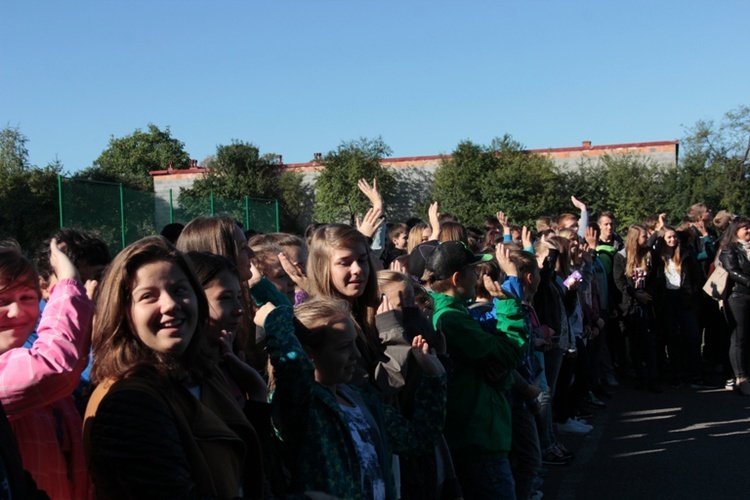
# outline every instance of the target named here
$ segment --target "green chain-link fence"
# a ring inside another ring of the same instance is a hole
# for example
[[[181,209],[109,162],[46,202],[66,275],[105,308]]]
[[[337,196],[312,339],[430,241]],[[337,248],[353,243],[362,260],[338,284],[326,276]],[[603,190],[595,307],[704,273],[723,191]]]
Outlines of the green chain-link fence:
[[[125,188],[123,184],[65,178],[60,176],[58,180],[58,190],[61,227],[76,227],[90,231],[100,236],[108,245],[113,256],[129,244],[145,236],[158,234],[167,223],[176,222],[187,224],[193,217],[220,214],[229,214],[242,224],[244,228],[264,232],[278,231],[278,201],[246,197],[240,200],[226,200],[213,197],[203,198],[180,198],[182,206],[178,206],[170,190],[168,200],[151,193]]]

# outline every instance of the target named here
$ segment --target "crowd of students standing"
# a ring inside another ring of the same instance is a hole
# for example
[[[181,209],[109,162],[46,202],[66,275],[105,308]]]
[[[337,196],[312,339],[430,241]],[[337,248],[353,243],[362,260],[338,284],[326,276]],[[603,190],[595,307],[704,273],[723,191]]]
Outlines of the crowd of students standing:
[[[426,498],[540,498],[545,467],[567,465],[573,458],[558,436],[591,432],[586,413],[604,406],[621,382],[658,395],[666,384],[702,388],[726,385],[741,395],[750,395],[746,344],[750,298],[750,220],[722,212],[714,218],[704,205],[694,205],[677,228],[668,227],[666,214],[658,214],[618,235],[615,214],[604,211],[591,221],[585,204],[571,196],[576,212],[537,219],[535,231],[514,225],[502,211],[488,218],[483,228],[466,227],[432,203],[428,219],[386,224],[378,186],[361,179],[359,187],[373,205],[355,227],[336,223],[311,225],[305,235],[245,233],[230,216],[202,217],[131,244],[111,259],[105,244],[97,236],[74,229],[60,229],[29,258],[10,241],[0,247],[0,498]],[[728,271],[728,288],[718,303],[701,288],[717,265]]]

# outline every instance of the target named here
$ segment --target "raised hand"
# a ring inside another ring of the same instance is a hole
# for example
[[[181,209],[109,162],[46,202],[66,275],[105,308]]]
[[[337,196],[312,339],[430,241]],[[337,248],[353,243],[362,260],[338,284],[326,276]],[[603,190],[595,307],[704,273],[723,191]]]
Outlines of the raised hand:
[[[251,262],[250,267],[251,273],[251,277],[247,281],[248,287],[251,288],[260,282],[263,276],[263,275],[255,265],[255,264]]]
[[[575,197],[576,196],[571,196],[571,201],[576,208],[583,212],[587,210],[587,205],[582,202]]]
[[[666,220],[667,214],[665,213],[661,213],[660,215],[659,213],[657,224],[655,228],[656,231],[660,231],[662,229],[666,226]]]
[[[438,240],[440,235],[441,228],[440,225],[438,207],[438,202],[432,202],[428,210],[428,213],[431,230],[430,240]]]
[[[381,314],[390,311],[394,309],[394,307],[387,297],[386,294],[382,294],[381,301],[379,306],[376,312],[376,314]]]
[[[293,282],[301,289],[307,291],[309,286],[309,281],[299,262],[292,263],[282,251],[278,256],[281,266]]]
[[[363,194],[367,197],[374,208],[378,208],[382,213],[383,207],[383,202],[382,197],[377,188],[377,179],[373,179],[371,186],[366,179],[363,178],[358,181],[358,187]]]
[[[427,376],[437,376],[443,374],[445,370],[442,364],[437,357],[434,349],[430,349],[430,347],[424,338],[420,335],[413,337],[411,352],[417,363]]]
[[[509,256],[510,250],[506,245],[501,244],[496,246],[495,256],[502,270],[506,276],[518,276],[518,271],[516,265],[510,260]]]
[[[585,234],[584,238],[588,246],[592,249],[596,249],[598,243],[598,239],[596,234],[596,230],[592,227],[586,227]]]
[[[493,281],[489,275],[483,275],[483,283],[488,293],[493,297],[502,299],[508,297],[503,290],[500,283],[496,281]]]
[[[56,238],[52,238],[50,242],[50,264],[58,280],[71,279],[81,281],[78,270],[70,259],[62,250],[64,248],[64,244],[58,245]]]
[[[378,229],[383,223],[384,219],[380,217],[382,210],[374,207],[368,210],[368,211],[363,219],[357,218],[357,229],[364,235],[371,239]]]
[[[390,266],[390,270],[401,273],[406,274],[407,274],[405,267],[397,260],[395,260],[391,262]]]
[[[533,242],[530,230],[524,225],[521,230],[521,238],[522,244],[524,249],[533,247]]]
[[[496,215],[498,221],[502,226],[503,227],[504,235],[510,234],[510,225],[508,216],[502,211],[498,211]]]

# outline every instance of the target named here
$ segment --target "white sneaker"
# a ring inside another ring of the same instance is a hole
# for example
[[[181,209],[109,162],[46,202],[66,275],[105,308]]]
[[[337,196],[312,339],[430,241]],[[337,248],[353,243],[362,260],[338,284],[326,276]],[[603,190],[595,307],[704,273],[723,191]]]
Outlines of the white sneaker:
[[[543,492],[539,490],[534,490],[535,491],[532,491],[530,497],[529,495],[529,500],[541,500],[543,497]]]
[[[594,428],[580,423],[572,419],[568,419],[567,421],[561,424],[558,422],[557,427],[558,432],[570,434],[587,434]]]
[[[585,419],[578,417],[572,417],[572,420],[579,424],[583,426],[589,427],[593,429],[593,426],[586,421]]]

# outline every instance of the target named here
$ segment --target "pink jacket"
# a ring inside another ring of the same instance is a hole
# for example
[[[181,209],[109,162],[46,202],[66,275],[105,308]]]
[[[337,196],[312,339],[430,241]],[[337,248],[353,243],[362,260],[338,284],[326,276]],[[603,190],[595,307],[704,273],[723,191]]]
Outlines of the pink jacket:
[[[71,395],[79,382],[80,375],[87,365],[93,314],[93,304],[80,283],[67,279],[61,281],[54,287],[37,329],[38,337],[31,349],[14,348],[0,355],[0,400],[4,406],[18,443],[25,468],[30,472],[38,487],[46,491],[51,499],[89,499],[89,479],[86,471],[82,445],[82,420],[74,405]]]

